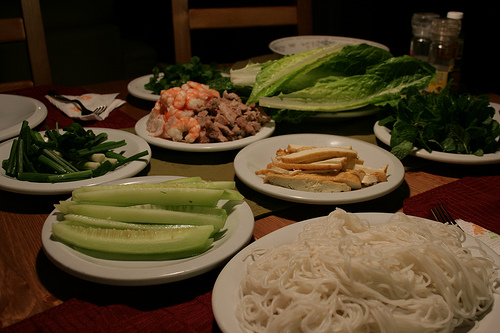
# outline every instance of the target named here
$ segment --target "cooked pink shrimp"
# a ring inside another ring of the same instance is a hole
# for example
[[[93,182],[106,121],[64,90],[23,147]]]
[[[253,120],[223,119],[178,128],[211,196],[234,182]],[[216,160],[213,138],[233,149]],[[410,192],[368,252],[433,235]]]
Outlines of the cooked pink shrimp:
[[[164,114],[166,120],[167,120],[172,117],[176,115],[175,114],[180,110],[172,106],[169,106],[166,113],[165,112],[165,116]]]
[[[186,105],[187,108],[195,110],[201,107],[214,96],[220,97],[218,91],[211,89],[206,85],[192,81],[188,81],[187,83],[183,85],[183,89],[187,89]]]
[[[182,118],[191,117],[195,116],[194,115],[194,111],[190,110],[179,110],[172,107],[168,112],[164,114],[165,128],[166,129],[170,128],[171,125],[176,121]]]
[[[175,112],[173,116],[177,118],[177,119],[189,117],[193,117],[194,115],[194,111],[192,110],[187,109],[183,110],[179,110],[176,112]]]
[[[186,105],[185,103],[187,109],[188,108],[192,110],[197,110],[205,105],[206,101],[202,98],[200,98],[200,93],[195,90],[191,89],[187,91]]]
[[[147,130],[151,135],[156,137],[162,135],[163,131],[164,131],[165,121],[163,116],[162,115],[158,115],[153,117],[150,116],[150,117],[147,122],[146,127]]]
[[[193,81],[188,81],[180,87],[183,88],[181,89],[188,90],[190,88],[192,88],[199,89],[202,85],[203,84]]]
[[[186,99],[186,92],[180,87],[174,87],[167,90],[162,91],[160,99],[165,106],[167,107],[172,104],[175,108],[181,109],[184,107]]]
[[[154,109],[153,107],[152,111],[154,111],[154,114],[157,115],[161,113],[162,107],[160,99],[155,103]]]
[[[168,111],[165,115],[165,119],[167,120],[173,117],[177,118],[178,119],[186,117],[191,117],[194,115],[194,111],[192,110],[186,109],[180,110],[173,107],[170,107]]]
[[[148,131],[154,136],[168,138],[177,141],[193,142],[199,137],[201,128],[197,120],[192,117],[209,101],[214,97],[221,97],[217,90],[210,89],[208,85],[192,81],[189,81],[180,87],[175,87],[162,91],[159,99],[151,111],[147,124]]]
[[[172,139],[174,141],[181,141],[184,139],[186,142],[191,143],[195,141],[200,135],[201,127],[199,123],[195,118],[185,117],[186,118],[181,118],[177,120],[168,128],[167,133]],[[183,134],[188,133],[185,135]]]

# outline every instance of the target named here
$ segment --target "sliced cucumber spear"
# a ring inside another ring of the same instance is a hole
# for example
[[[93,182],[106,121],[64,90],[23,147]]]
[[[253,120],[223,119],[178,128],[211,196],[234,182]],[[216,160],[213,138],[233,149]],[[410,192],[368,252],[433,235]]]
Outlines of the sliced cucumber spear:
[[[206,248],[207,242],[213,230],[213,226],[200,226],[188,228],[180,228],[164,230],[123,230],[76,226],[65,222],[60,222],[52,224],[52,232],[55,238],[70,245],[90,250],[113,253],[138,255],[145,254],[176,253],[183,252],[197,254],[202,248]]]
[[[64,217],[64,221],[68,224],[77,225],[75,226],[91,227],[113,229],[117,229],[124,230],[128,229],[133,230],[165,230],[169,229],[190,228],[194,225],[183,225],[161,224],[133,223],[114,221],[110,220],[91,217],[82,215],[74,214],[66,214]],[[215,228],[213,232],[214,235],[216,233]]]
[[[224,226],[228,214],[212,215],[163,209],[148,209],[132,207],[121,207],[86,204],[77,204],[68,206],[68,210],[70,214],[84,215],[90,217],[121,222],[156,224],[171,224],[194,225],[212,225],[217,232]]]
[[[194,256],[202,253],[209,249],[213,243],[213,239],[209,238],[204,245],[197,250],[192,249],[187,251],[183,251],[168,253],[142,254],[126,254],[105,252],[86,249],[75,246],[74,249],[84,254],[97,258],[109,260],[136,261],[146,261],[171,260],[185,258]]]
[[[163,188],[116,188],[118,189],[86,192],[74,192],[72,197],[74,201],[92,202],[103,202],[111,205],[116,203],[121,205],[125,204],[132,205],[144,204],[167,205],[175,205],[173,206],[184,205],[215,206],[222,196],[225,190],[220,189]]]
[[[191,188],[214,189],[232,189],[236,186],[234,181],[204,181],[196,177],[191,177],[189,178],[183,178],[172,180],[156,183],[138,183],[115,185],[99,185],[85,186],[74,190],[72,195],[84,192],[90,192],[95,191],[110,190],[128,188],[161,188],[174,187]]]
[[[214,235],[224,227],[228,216],[227,211],[218,207],[219,200],[240,201],[245,198],[234,189],[235,183],[231,181],[205,181],[198,177],[171,180],[159,183],[150,183],[115,185],[97,185],[83,187],[73,191],[71,200],[62,201],[54,206],[64,215],[64,221],[53,224],[52,231],[55,238],[71,246],[82,253],[99,258],[118,260],[163,260],[183,258],[205,252],[212,244]]]

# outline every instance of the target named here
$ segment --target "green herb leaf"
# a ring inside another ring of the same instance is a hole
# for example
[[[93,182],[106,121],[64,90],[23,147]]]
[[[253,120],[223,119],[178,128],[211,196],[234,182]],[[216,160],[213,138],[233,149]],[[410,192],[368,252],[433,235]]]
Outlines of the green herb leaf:
[[[405,90],[405,97],[396,105],[387,105],[381,108],[378,116],[380,125],[385,126],[391,130],[391,152],[400,159],[404,158],[415,147],[426,150],[430,152],[434,150],[450,153],[461,154],[473,154],[479,156],[490,153],[495,153],[500,147],[499,143],[500,125],[498,121],[494,120],[495,110],[490,104],[487,94],[477,97],[466,94],[459,95],[449,89],[449,84],[441,93],[423,94],[413,86]]]
[[[179,87],[189,81],[193,81],[207,85],[212,89],[219,91],[221,93],[225,90],[230,90],[234,87],[229,77],[224,77],[220,74],[227,70],[226,66],[220,66],[216,63],[207,64],[203,64],[198,57],[192,57],[190,62],[185,64],[178,63],[160,67],[161,66],[156,66],[152,71],[153,76],[151,77],[149,82],[145,84],[144,88],[151,91],[153,94],[160,95],[162,90],[167,90],[173,87]]]
[[[402,141],[391,149],[391,153],[397,157],[398,159],[402,159],[403,158],[409,154],[413,148],[413,143],[409,141]]]

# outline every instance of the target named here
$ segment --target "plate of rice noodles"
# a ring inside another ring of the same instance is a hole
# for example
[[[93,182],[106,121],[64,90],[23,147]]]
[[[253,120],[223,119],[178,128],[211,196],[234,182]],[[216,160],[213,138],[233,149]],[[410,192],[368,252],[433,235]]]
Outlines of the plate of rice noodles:
[[[457,227],[399,213],[350,213],[338,208],[326,216],[308,220],[287,226],[256,240],[233,257],[220,273],[213,290],[212,305],[217,324],[223,332],[479,332],[497,332],[500,325],[500,297],[498,290],[500,257],[490,248],[473,237],[467,235]]]

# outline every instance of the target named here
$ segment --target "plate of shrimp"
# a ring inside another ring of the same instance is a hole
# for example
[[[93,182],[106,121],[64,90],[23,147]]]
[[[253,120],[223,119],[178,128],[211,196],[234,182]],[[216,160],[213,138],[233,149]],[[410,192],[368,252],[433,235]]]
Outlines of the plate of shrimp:
[[[181,86],[162,91],[160,98],[156,101],[155,105],[149,114],[138,121],[135,126],[135,133],[151,144],[160,147],[175,150],[197,152],[212,152],[239,149],[259,140],[271,136],[275,128],[275,123],[266,114],[261,114],[259,110],[241,103],[241,99],[235,94],[224,94],[222,99],[219,92],[210,88],[206,85],[190,81]],[[227,103],[222,115],[217,111],[223,103]],[[237,103],[237,112],[232,113],[229,109]],[[227,122],[222,123],[221,119]]]

